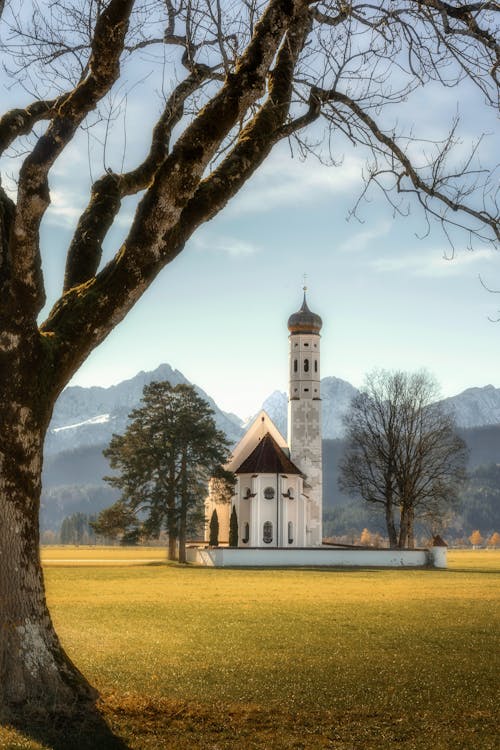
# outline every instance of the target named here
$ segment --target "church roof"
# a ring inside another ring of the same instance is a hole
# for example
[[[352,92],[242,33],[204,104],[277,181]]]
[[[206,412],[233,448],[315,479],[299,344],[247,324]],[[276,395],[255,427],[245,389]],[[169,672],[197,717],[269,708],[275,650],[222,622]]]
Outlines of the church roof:
[[[281,434],[267,413],[262,409],[254,419],[237,445],[233,449],[231,458],[225,467],[228,471],[234,472],[252,452],[258,444],[264,437],[268,433],[272,436],[282,450],[289,456],[289,452],[286,439]]]
[[[268,431],[265,436],[261,439],[254,449],[238,468],[233,471],[237,474],[264,473],[297,474],[302,475],[302,473],[286,455]]]
[[[318,334],[322,326],[322,320],[320,316],[310,310],[308,307],[306,299],[306,289],[304,286],[304,296],[302,305],[300,310],[290,316],[288,320],[288,328],[291,334]]]

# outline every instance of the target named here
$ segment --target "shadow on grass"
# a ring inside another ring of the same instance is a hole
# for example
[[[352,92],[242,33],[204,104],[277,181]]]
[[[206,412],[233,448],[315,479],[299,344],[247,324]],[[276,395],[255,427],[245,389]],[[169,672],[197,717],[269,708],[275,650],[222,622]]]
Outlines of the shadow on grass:
[[[472,575],[477,574],[486,575],[484,574],[494,575],[498,575],[500,572],[500,568],[471,568],[467,567],[459,568],[455,567],[451,567],[447,569],[447,573],[453,573],[470,574]]]
[[[16,715],[10,717],[9,726],[21,733],[24,737],[35,741],[52,750],[130,750],[130,746],[121,738],[114,734],[111,728],[96,707],[91,706],[77,716],[69,716],[58,714],[43,718],[34,711],[23,710]]]

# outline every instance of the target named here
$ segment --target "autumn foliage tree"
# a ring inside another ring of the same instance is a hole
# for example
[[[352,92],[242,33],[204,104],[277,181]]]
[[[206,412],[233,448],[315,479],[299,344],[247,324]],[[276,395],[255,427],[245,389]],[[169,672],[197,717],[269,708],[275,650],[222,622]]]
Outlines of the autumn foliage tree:
[[[466,101],[472,86],[480,90],[485,108],[498,106],[499,49],[495,34],[498,3],[433,0],[378,0],[372,3],[331,0],[273,0],[219,3],[214,0],[60,0],[45,6],[33,1],[0,2],[0,68],[16,105],[0,117],[1,188],[0,193],[0,538],[0,704],[7,709],[35,701],[41,710],[63,704],[76,706],[96,695],[62,650],[47,610],[38,550],[38,516],[44,438],[56,398],[87,357],[122,320],[163,268],[179,255],[196,229],[221,211],[267,157],[275,144],[286,139],[303,154],[316,149],[319,157],[339,165],[343,151],[352,146],[367,156],[366,191],[382,190],[395,210],[405,214],[411,205],[421,205],[425,216],[452,233],[459,228],[465,241],[497,242],[499,234],[493,174],[480,162],[481,134],[465,159],[454,105],[448,131],[439,142],[430,143],[418,125],[398,125],[398,109],[427,85],[449,87]],[[81,135],[94,132],[102,149],[90,184],[87,176],[74,172],[74,184],[87,193],[87,205],[76,220],[66,251],[60,293],[46,313],[45,263],[54,261],[60,249],[47,245],[42,229],[58,167],[72,142],[82,148]],[[127,102],[137,95],[143,112],[159,110],[155,124],[143,126],[145,150],[135,164],[126,151],[120,160],[109,161],[109,131],[120,95]],[[125,200],[136,198],[136,209],[121,242],[102,253]],[[144,86],[128,84],[136,64],[143,79],[154,75],[158,101],[143,101]]]
[[[496,548],[500,546],[500,533],[498,532],[493,532],[487,542],[488,547]]]
[[[479,530],[474,530],[469,537],[469,540],[473,547],[480,546],[483,542],[484,541],[482,536]]]

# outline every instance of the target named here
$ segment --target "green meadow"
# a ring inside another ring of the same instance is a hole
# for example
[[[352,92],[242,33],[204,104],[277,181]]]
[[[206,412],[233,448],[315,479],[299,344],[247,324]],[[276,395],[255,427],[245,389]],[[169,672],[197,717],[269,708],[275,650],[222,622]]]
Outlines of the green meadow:
[[[72,550],[67,548],[43,551],[48,599],[54,621],[68,654],[101,693],[100,710],[111,729],[133,750],[173,749],[288,748],[350,750],[376,749],[491,750],[498,748],[498,690],[500,673],[500,551],[450,551],[448,570],[213,570],[162,564],[163,550]],[[0,748],[51,749],[50,736],[38,741],[10,728],[0,729]]]

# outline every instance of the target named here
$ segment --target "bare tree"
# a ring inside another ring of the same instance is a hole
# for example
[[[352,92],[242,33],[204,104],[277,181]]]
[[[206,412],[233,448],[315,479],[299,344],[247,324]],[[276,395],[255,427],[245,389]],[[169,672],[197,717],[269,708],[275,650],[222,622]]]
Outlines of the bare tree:
[[[453,416],[436,400],[438,393],[436,382],[426,372],[412,373],[376,371],[367,377],[363,390],[355,396],[344,419],[348,446],[341,462],[339,483],[342,489],[384,511],[390,547],[414,547],[414,523],[416,516],[434,524],[458,499],[460,488],[465,478],[466,447],[462,439],[456,434]]]
[[[416,127],[407,131],[389,121],[391,111],[428,83],[448,87],[475,86],[481,91],[485,107],[497,107],[499,48],[495,37],[498,2],[445,2],[441,0],[378,0],[370,3],[311,0],[161,0],[60,0],[45,5],[9,0],[0,18],[0,54],[12,91],[18,91],[20,106],[0,116],[0,156],[14,156],[3,174],[13,173],[13,182],[0,187],[0,513],[0,703],[6,708],[33,701],[46,708],[92,700],[94,692],[62,651],[47,610],[38,550],[38,518],[43,440],[57,396],[88,355],[124,317],[162,269],[180,253],[195,230],[223,209],[279,141],[287,138],[302,150],[311,151],[320,131],[314,123],[326,123],[326,142],[318,146],[318,156],[336,161],[344,146],[359,146],[367,155],[366,190],[379,185],[397,211],[406,212],[412,200],[421,205],[428,220],[437,220],[448,233],[459,227],[467,241],[494,243],[499,235],[493,169],[481,166],[477,149],[463,162],[453,160],[459,125],[453,121],[442,144],[418,141]],[[46,298],[43,271],[44,248],[39,229],[50,204],[49,180],[72,140],[96,127],[102,143],[102,174],[94,183],[67,250],[62,293],[43,322],[38,319]],[[126,74],[137,63],[147,72],[158,70],[162,107],[149,136],[149,150],[141,162],[130,166],[126,150],[121,168],[112,169],[107,158],[110,127],[134,92],[128,89]],[[104,266],[101,248],[119,214],[123,199],[137,195],[137,207],[124,240]]]

